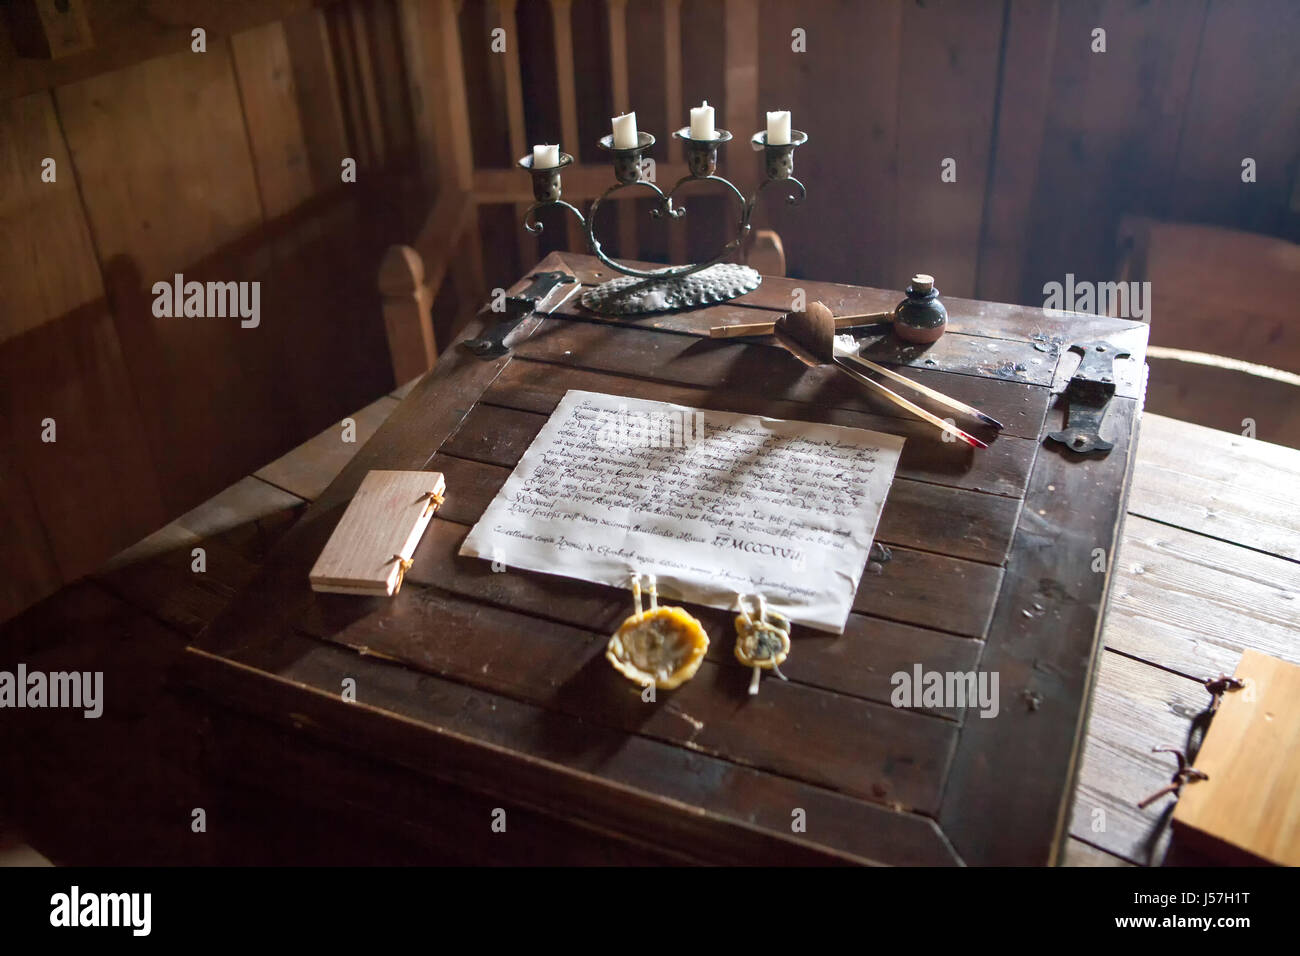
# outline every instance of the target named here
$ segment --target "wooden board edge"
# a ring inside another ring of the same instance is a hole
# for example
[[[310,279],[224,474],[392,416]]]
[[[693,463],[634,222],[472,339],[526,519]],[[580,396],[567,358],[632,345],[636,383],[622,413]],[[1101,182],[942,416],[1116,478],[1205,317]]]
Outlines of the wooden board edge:
[[[872,865],[878,862],[835,849],[803,842],[764,828],[547,761],[361,702],[344,702],[342,697],[311,685],[286,680],[191,645],[177,678],[201,694],[211,695],[222,704],[281,725],[287,723],[330,742],[355,741],[382,721],[415,740],[411,732],[420,732],[424,759],[413,753],[400,764],[437,778],[445,775],[461,786],[469,763],[484,763],[478,786],[490,790],[504,769],[546,785],[511,792],[515,800],[545,814],[572,816],[575,805],[591,809],[590,793],[597,792],[606,800],[624,803],[646,815],[672,820],[682,836],[719,841],[754,862],[762,862],[765,850],[788,862],[821,865]],[[293,696],[293,711],[282,706],[284,695]],[[575,802],[565,803],[566,795],[586,794]],[[427,759],[431,747],[439,753],[438,759]],[[589,820],[591,826],[609,826],[608,822]],[[936,826],[934,836],[946,845]],[[374,666],[396,666],[373,661]]]

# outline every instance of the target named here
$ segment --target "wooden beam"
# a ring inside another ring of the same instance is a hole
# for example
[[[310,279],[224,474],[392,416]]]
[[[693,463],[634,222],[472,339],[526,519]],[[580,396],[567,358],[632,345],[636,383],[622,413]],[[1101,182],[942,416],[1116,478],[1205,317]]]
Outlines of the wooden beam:
[[[502,60],[505,84],[508,141],[512,160],[517,160],[528,152],[525,124],[517,24],[517,0],[494,0],[498,25],[506,31],[506,47]],[[533,258],[532,252],[535,240],[524,229],[518,228],[516,236],[520,270],[526,269]],[[514,204],[515,219],[521,223],[528,207],[527,201]]]
[[[409,78],[417,141],[426,184],[431,192],[437,188],[468,189],[473,176],[473,164],[469,117],[458,26],[452,0],[400,0],[400,18]]]
[[[724,89],[726,116],[725,128],[731,129],[740,140],[739,145],[746,146],[745,139],[758,121],[758,55],[759,37],[757,0],[726,0],[725,12],[724,69]],[[750,195],[757,184],[756,164],[740,162],[734,164],[727,174],[744,194]]]
[[[575,157],[575,161],[581,162],[575,86],[575,69],[572,30],[572,0],[551,0],[555,55],[556,73],[561,119],[562,140],[561,148]],[[569,249],[586,249],[586,243],[576,221],[570,219],[566,226]]]
[[[366,9],[358,2],[350,5],[350,33],[360,86],[360,97],[369,138],[375,154],[375,161],[380,165],[386,164],[389,158],[376,85],[375,69],[371,53],[370,33]]]
[[[610,74],[614,114],[618,115],[630,110],[628,57],[626,29],[627,21],[627,0],[606,0],[608,22]],[[634,258],[637,254],[637,241],[635,211],[636,203],[621,203],[616,206],[619,257]],[[670,138],[666,130],[664,135],[665,141]]]
[[[666,115],[670,117],[683,108],[681,30],[681,0],[664,0],[664,68]],[[686,230],[669,228],[669,246],[670,260],[677,264],[684,263],[687,255]],[[681,142],[670,137],[665,155],[674,166],[685,167],[684,154]],[[669,170],[662,169],[659,177],[668,182],[676,182],[677,175],[665,175]]]

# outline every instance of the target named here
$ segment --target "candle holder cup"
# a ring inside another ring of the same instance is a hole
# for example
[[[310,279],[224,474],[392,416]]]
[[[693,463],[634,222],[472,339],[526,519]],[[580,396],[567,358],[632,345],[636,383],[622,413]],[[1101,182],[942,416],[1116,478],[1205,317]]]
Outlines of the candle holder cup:
[[[562,153],[557,167],[533,169],[531,154],[520,159],[518,165],[531,173],[535,203],[525,213],[524,226],[531,233],[539,233],[544,226],[535,216],[542,209],[559,206],[573,213],[585,230],[591,252],[620,276],[585,292],[581,301],[585,307],[604,314],[627,315],[688,309],[726,301],[757,288],[762,279],[756,271],[738,263],[721,261],[738,250],[751,229],[752,214],[764,190],[776,183],[787,190],[787,202],[795,206],[807,196],[803,184],[793,176],[793,150],[807,141],[807,134],[793,130],[789,145],[767,145],[765,132],[756,133],[750,142],[765,150],[765,179],[748,199],[732,182],[716,174],[719,147],[733,138],[728,130],[717,130],[712,140],[692,140],[688,126],[672,134],[684,142],[688,172],[666,193],[642,175],[645,153],[655,144],[655,137],[639,130],[637,147],[614,148],[612,134],[600,139],[599,147],[611,153],[616,182],[594,201],[586,216],[562,198],[560,171],[574,162],[572,155]],[[722,184],[740,202],[736,233],[713,258],[703,262],[652,270],[636,269],[607,256],[595,234],[596,215],[602,203],[614,192],[637,185],[651,191],[657,201],[650,214],[657,218],[681,219],[687,210],[681,205],[674,205],[673,197],[685,183],[704,181]]]
[[[791,143],[776,145],[767,143],[767,135],[766,131],[755,134],[751,141],[755,149],[761,147],[765,154],[765,172],[768,180],[788,180],[793,178],[794,158],[794,149],[806,141],[807,135],[801,131],[793,130],[791,134]]]
[[[519,166],[527,170],[531,175],[535,202],[541,204],[558,202],[562,196],[561,172],[564,168],[573,164],[574,158],[566,153],[560,153],[559,161],[556,166],[550,167],[534,168],[534,158],[531,154],[524,157],[519,161]]]
[[[695,178],[706,178],[716,174],[718,147],[733,138],[728,130],[716,130],[714,139],[704,140],[696,140],[691,137],[689,126],[676,131],[673,136],[685,143],[687,163],[691,176]]]
[[[642,178],[641,165],[644,153],[656,142],[655,137],[649,133],[638,131],[638,145],[634,147],[614,147],[613,136],[608,134],[600,139],[598,146],[611,153],[615,176],[619,184],[628,185],[636,183]]]

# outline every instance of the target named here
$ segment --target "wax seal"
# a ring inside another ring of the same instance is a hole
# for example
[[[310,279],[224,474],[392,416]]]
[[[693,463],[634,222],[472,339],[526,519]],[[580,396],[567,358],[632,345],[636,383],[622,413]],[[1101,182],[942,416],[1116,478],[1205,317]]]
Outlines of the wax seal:
[[[709,640],[700,622],[682,608],[658,605],[655,575],[648,575],[650,606],[648,611],[643,608],[639,575],[632,575],[632,585],[635,610],[612,636],[607,646],[606,657],[616,670],[635,683],[665,689],[674,689],[694,676],[707,652]]]
[[[907,298],[896,307],[893,322],[895,334],[906,341],[918,343],[932,343],[941,337],[946,330],[947,318],[946,309],[939,300],[933,277],[925,274],[913,275],[911,283],[906,290]]]
[[[742,595],[738,595],[737,604],[739,613],[735,619],[737,637],[734,652],[737,660],[744,666],[754,668],[748,692],[751,696],[757,694],[762,670],[771,670],[783,680],[787,679],[778,666],[787,658],[790,651],[790,624],[787,618],[767,607],[765,598],[761,595],[756,596],[757,614],[751,614]]]

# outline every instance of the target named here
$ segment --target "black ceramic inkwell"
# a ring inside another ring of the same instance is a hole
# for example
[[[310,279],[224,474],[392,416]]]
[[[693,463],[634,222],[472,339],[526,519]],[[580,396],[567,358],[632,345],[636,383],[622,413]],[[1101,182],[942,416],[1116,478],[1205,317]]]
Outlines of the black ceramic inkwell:
[[[918,274],[913,276],[911,283],[906,290],[907,298],[896,307],[893,318],[894,332],[900,339],[915,343],[931,343],[939,339],[946,331],[947,315],[945,307],[939,300],[932,275]]]

